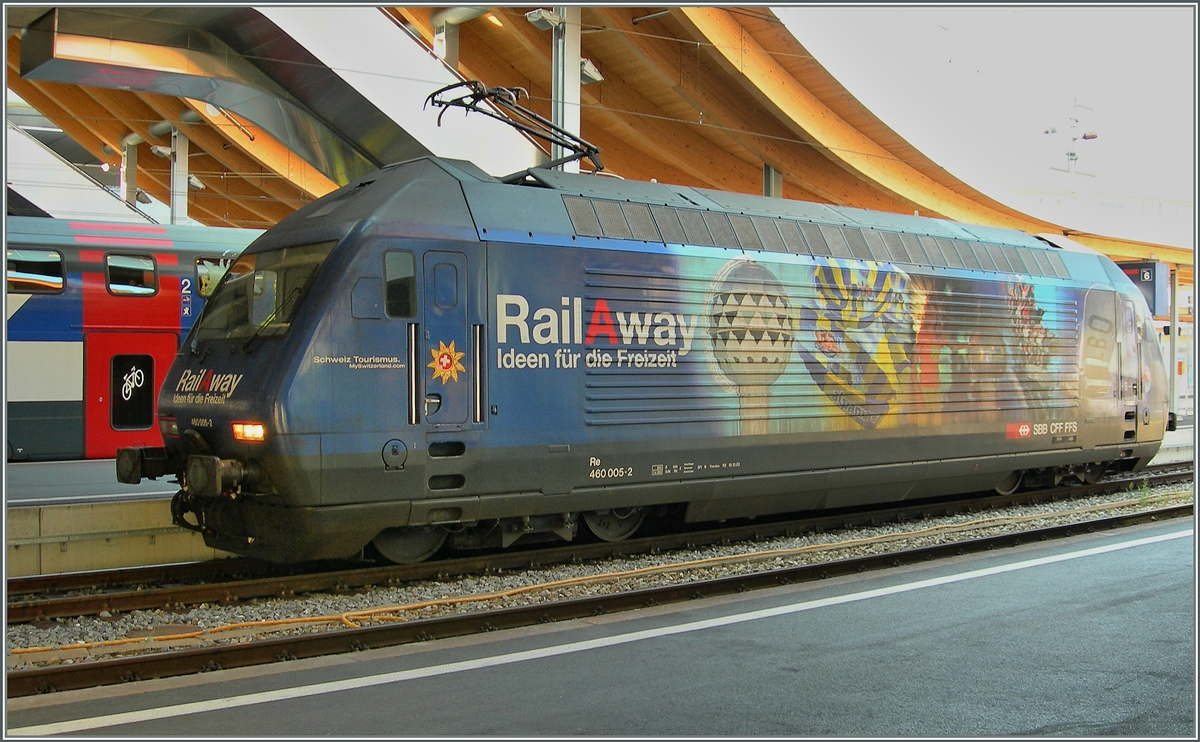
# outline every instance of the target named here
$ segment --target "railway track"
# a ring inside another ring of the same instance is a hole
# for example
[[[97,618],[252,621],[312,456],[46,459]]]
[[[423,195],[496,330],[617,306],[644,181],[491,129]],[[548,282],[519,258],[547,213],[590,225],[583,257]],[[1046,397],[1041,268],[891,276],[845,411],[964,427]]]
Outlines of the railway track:
[[[859,573],[1016,545],[1039,540],[1050,540],[1153,521],[1194,515],[1191,503],[1145,512],[1121,515],[1085,522],[808,565],[765,570],[754,573],[511,608],[340,629],[317,633],[112,659],[10,671],[7,676],[8,697],[16,697],[189,674],[365,650],[610,613]]]
[[[617,542],[579,544],[494,553],[408,565],[378,565],[346,568],[344,564],[325,564],[303,570],[244,559],[10,579],[8,585],[7,621],[11,623],[162,608],[175,609],[208,603],[224,604],[269,597],[286,597],[317,592],[341,592],[377,585],[395,585],[409,582],[625,556],[717,544],[833,530],[967,512],[974,512],[1127,490],[1131,482],[1151,486],[1193,479],[1193,467],[1179,464],[1152,468],[1134,477],[1084,485],[1023,492],[1005,496],[993,494],[966,499],[916,502],[882,508],[850,511],[796,519],[767,519],[728,527],[663,534]]]

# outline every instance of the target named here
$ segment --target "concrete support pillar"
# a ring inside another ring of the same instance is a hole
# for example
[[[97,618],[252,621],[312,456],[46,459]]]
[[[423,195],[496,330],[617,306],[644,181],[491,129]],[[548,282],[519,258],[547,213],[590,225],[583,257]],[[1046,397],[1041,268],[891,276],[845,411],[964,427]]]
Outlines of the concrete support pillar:
[[[579,137],[580,123],[581,8],[577,6],[556,6],[553,10],[564,21],[553,28],[552,50],[552,123]],[[557,159],[569,154],[557,145],[552,145],[551,160]],[[579,173],[579,163],[575,161],[561,166],[564,171]]]
[[[783,174],[768,164],[764,163],[763,168],[763,195],[769,197],[783,198]]]
[[[187,137],[174,128],[172,134],[170,213],[171,224],[183,224],[187,221],[188,185],[189,166],[188,168],[189,144]]]

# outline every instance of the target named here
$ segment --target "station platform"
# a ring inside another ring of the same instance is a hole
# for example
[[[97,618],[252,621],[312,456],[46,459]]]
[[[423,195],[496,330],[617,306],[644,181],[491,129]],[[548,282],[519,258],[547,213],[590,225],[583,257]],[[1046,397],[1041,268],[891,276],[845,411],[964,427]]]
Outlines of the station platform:
[[[1109,736],[1194,738],[1194,536],[1191,520],[1183,518],[844,577],[515,629],[195,675],[8,699],[7,732],[14,737],[77,734],[123,737],[178,735],[181,729],[202,729],[211,736],[600,737],[694,736],[871,737]]]
[[[1157,465],[1194,461],[1195,439],[1196,433],[1193,421],[1185,426],[1180,426],[1176,431],[1169,431],[1164,434],[1163,443],[1157,455],[1149,464]]]
[[[179,487],[169,478],[145,481],[133,486],[116,481],[115,458],[60,462],[6,463],[6,577],[12,577],[207,560],[227,555],[205,546],[202,535],[173,525],[169,502]]]
[[[23,462],[6,464],[5,502],[8,508],[92,503],[111,501],[121,501],[171,498],[178,489],[171,477],[163,477],[156,480],[145,480],[135,486],[118,482],[116,478],[115,459],[93,459],[61,462]]]

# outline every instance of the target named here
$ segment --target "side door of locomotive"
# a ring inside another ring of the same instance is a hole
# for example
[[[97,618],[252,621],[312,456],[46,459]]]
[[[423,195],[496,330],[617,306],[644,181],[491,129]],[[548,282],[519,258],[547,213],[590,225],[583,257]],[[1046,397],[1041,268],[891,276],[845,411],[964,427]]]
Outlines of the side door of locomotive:
[[[1135,307],[1131,301],[1121,298],[1119,310],[1119,344],[1120,350],[1119,363],[1120,395],[1124,411],[1126,430],[1133,432],[1132,440],[1136,442],[1141,425],[1144,391],[1142,380],[1141,339],[1138,329]]]
[[[420,416],[429,427],[436,430],[464,430],[485,424],[485,349],[486,273],[483,269],[483,247],[474,243],[449,243],[426,251],[422,257],[422,296],[423,324],[419,341],[421,349],[414,369],[421,377]]]
[[[483,246],[477,243],[443,243],[433,245],[421,255],[421,333],[415,344],[420,348],[411,371],[419,379],[420,407],[418,413],[426,438],[425,471],[428,495],[435,497],[459,496],[460,517],[470,519],[479,498],[462,496],[479,485],[481,432],[486,428],[486,388],[485,339],[487,286]],[[418,509],[414,503],[414,518]]]
[[[423,370],[424,389],[423,412],[426,422],[436,425],[461,425],[467,420],[474,377],[467,364],[473,365],[475,350],[469,347],[466,289],[468,267],[466,254],[458,251],[432,250],[423,255],[424,330],[418,368]]]

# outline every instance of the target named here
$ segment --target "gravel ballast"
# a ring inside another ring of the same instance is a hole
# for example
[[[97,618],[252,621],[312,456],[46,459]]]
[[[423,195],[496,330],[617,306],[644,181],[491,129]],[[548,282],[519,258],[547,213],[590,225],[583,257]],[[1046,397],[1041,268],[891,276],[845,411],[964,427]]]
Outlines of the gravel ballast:
[[[233,605],[203,605],[181,610],[154,610],[7,625],[7,665],[10,670],[123,655],[338,629],[383,620],[404,620],[525,605],[718,578],[904,550],[1066,524],[1192,502],[1193,486],[1175,484],[1116,494],[999,509],[985,513],[965,513],[897,523],[750,542],[742,542],[604,560],[385,587],[367,587],[348,594],[320,594],[255,600]],[[402,612],[383,611],[379,617],[354,613],[437,602]],[[346,621],[289,623],[297,619],[344,616]],[[145,637],[150,639],[107,646],[88,646]],[[44,651],[20,651],[32,648],[51,648]],[[290,622],[266,626],[260,622]]]

